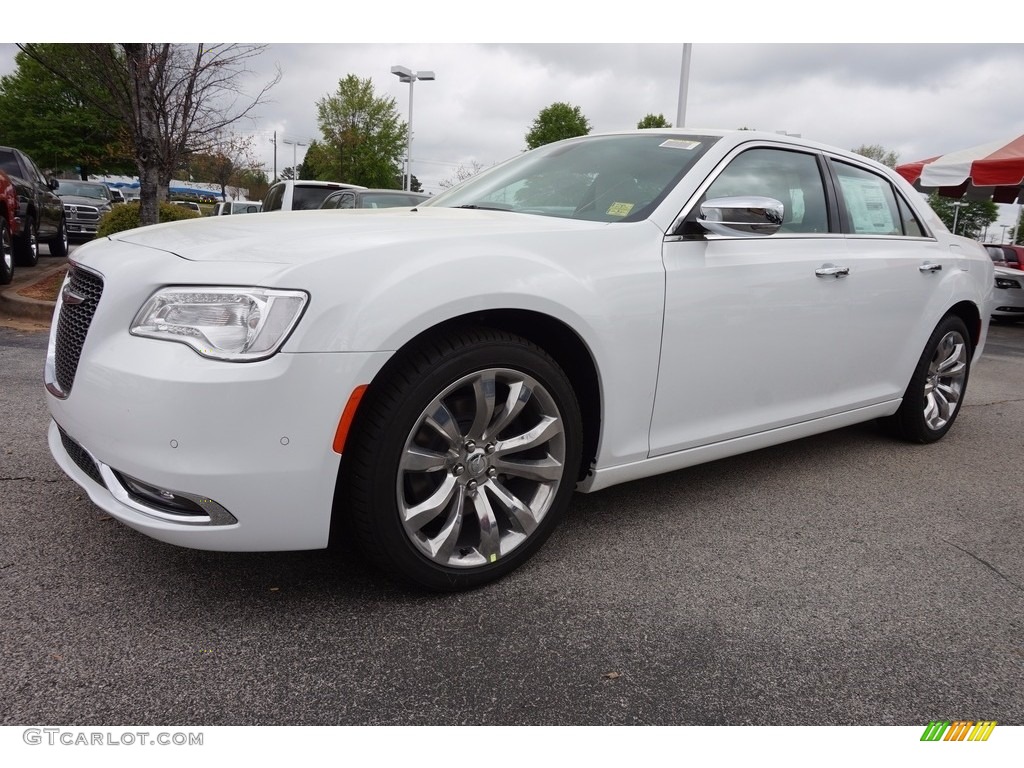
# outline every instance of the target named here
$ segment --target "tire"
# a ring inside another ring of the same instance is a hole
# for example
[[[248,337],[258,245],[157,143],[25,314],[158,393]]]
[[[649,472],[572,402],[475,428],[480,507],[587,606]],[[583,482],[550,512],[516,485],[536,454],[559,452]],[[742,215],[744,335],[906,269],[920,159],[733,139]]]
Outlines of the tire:
[[[33,268],[38,262],[38,240],[34,220],[30,217],[25,221],[26,226],[21,234],[14,238],[14,265]]]
[[[12,234],[7,221],[6,217],[0,217],[0,285],[5,285],[10,284],[13,278],[14,270],[14,262]]]
[[[50,255],[58,258],[62,258],[68,256],[69,244],[65,219],[62,215],[57,236],[52,239],[47,241]]]
[[[341,481],[343,533],[351,533],[362,552],[383,571],[431,591],[452,591],[473,588],[498,579],[524,563],[542,545],[566,511],[578,476],[582,428],[578,402],[566,374],[548,354],[525,339],[497,330],[473,328],[433,336],[396,356],[366,393],[355,420],[342,461]]]
[[[887,426],[898,436],[913,442],[929,443],[941,439],[952,426],[960,410],[966,390],[973,351],[970,337],[965,324],[959,317],[950,315],[944,318],[932,333],[916,367],[899,409],[887,422]]]

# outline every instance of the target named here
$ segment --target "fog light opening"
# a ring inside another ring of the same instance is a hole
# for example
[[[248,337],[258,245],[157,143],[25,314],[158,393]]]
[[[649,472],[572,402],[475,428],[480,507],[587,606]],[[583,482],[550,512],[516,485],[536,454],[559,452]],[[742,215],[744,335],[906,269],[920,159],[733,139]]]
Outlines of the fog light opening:
[[[168,490],[151,485],[116,471],[114,473],[118,480],[127,491],[130,497],[139,503],[177,514],[198,517],[207,517],[208,513],[200,505],[188,498]]]

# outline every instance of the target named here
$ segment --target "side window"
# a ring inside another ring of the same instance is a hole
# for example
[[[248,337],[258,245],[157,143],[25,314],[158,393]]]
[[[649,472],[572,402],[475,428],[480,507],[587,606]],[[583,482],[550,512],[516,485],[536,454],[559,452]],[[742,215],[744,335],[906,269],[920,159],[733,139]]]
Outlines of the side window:
[[[337,208],[346,209],[352,209],[356,207],[354,194],[348,193],[342,195]]]
[[[923,236],[924,230],[907,203],[898,198],[889,180],[873,172],[838,161],[833,161],[841,200],[841,208],[845,215],[850,234]]]
[[[909,205],[901,196],[897,195],[897,201],[903,226],[904,234],[913,237],[922,237],[926,236],[925,229]]]
[[[284,189],[284,184],[273,186],[268,192],[263,207],[263,211],[269,211],[280,210],[282,206]]]
[[[30,172],[34,174],[37,182],[43,186],[48,186],[46,177],[39,169],[31,159],[26,156],[25,158],[27,166],[29,167]]]
[[[827,206],[823,183],[817,160],[814,155],[788,150],[759,148],[746,151],[735,158],[722,172],[707,190],[704,199],[723,197],[756,195],[773,198],[783,203],[784,217],[780,232],[797,233],[825,233],[829,231]]]

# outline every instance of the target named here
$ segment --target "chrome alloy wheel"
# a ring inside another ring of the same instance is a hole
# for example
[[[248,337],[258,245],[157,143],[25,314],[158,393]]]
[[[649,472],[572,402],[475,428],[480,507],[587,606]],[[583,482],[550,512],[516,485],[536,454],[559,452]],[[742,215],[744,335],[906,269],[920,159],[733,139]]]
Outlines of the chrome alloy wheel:
[[[957,331],[948,331],[937,345],[929,366],[924,385],[924,418],[928,427],[933,430],[942,429],[956,413],[963,391],[968,369],[967,350],[968,346],[963,336]]]
[[[409,434],[400,459],[396,490],[399,515],[407,537],[423,555],[438,565],[455,568],[472,568],[494,563],[524,543],[537,528],[554,501],[564,474],[566,447],[563,420],[553,396],[538,381],[520,371],[492,367],[463,377],[443,390],[422,412]]]

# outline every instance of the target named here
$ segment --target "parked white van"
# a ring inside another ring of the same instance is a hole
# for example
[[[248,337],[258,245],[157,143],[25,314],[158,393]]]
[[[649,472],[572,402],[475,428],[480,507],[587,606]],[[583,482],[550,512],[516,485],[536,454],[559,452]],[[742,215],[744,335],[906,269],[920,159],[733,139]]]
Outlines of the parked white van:
[[[252,213],[261,212],[262,202],[246,201],[230,201],[228,202],[219,202],[215,204],[212,214],[213,216],[224,215]]]

